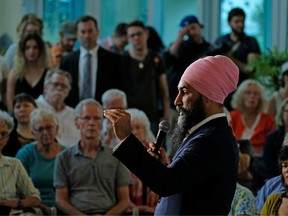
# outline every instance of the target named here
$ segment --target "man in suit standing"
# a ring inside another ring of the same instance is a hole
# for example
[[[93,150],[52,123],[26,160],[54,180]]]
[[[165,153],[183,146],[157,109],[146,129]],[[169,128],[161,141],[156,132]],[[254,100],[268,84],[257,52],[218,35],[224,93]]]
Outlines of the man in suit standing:
[[[111,120],[116,135],[122,142],[115,147],[113,155],[117,158],[149,187],[161,197],[155,210],[155,215],[228,215],[236,188],[238,161],[238,149],[235,137],[227,121],[227,117],[223,111],[223,103],[226,96],[237,88],[239,69],[228,57],[218,55],[214,57],[210,56],[194,61],[184,72],[178,84],[178,94],[174,102],[179,113],[177,124],[173,134],[174,157],[168,166],[158,161],[153,157],[159,158],[151,150],[147,150],[132,133],[130,115],[121,109],[104,109],[104,115]],[[207,205],[207,199],[212,201]]]
[[[121,58],[119,55],[110,52],[102,48],[97,45],[97,40],[99,32],[96,19],[87,15],[79,18],[76,23],[77,33],[77,38],[81,45],[80,49],[63,58],[60,64],[60,69],[67,71],[71,74],[73,81],[72,87],[69,95],[67,99],[67,105],[75,107],[80,100],[87,98],[94,98],[100,102],[102,94],[107,90],[113,88],[121,88],[121,72],[119,71]]]

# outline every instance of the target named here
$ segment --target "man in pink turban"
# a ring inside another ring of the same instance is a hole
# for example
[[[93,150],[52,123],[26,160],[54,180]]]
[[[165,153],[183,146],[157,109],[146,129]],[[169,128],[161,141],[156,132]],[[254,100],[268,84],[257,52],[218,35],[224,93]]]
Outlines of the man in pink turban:
[[[223,104],[225,97],[237,87],[239,71],[237,66],[227,57],[218,55],[213,57],[209,56],[193,62],[185,71],[178,85],[178,94],[174,102],[179,113],[179,117],[172,138],[174,148],[172,162],[167,166],[163,165],[156,154],[150,148],[147,152],[141,143],[131,132],[130,116],[124,110],[105,110],[104,115],[111,120],[116,134],[121,141],[114,149],[113,155],[117,158],[148,186],[161,197],[155,210],[155,215],[228,215],[236,187],[238,160],[238,149],[236,141],[223,110]]]

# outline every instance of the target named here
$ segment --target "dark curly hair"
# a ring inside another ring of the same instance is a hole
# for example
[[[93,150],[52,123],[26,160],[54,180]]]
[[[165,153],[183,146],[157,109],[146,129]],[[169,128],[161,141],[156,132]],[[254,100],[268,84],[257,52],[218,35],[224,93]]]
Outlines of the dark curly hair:
[[[279,152],[278,161],[280,172],[281,174],[282,172],[282,162],[288,160],[288,146],[284,145],[283,145],[280,150]]]

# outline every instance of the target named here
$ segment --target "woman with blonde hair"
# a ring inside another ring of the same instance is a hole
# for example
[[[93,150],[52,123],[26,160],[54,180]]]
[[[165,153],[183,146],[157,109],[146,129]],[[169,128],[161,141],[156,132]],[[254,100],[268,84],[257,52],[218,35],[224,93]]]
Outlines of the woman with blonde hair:
[[[43,93],[44,85],[44,79],[47,71],[49,67],[49,59],[48,54],[45,43],[42,39],[38,34],[32,33],[33,34],[28,34],[22,37],[20,41],[17,49],[17,53],[15,57],[15,64],[8,76],[7,82],[6,101],[9,112],[12,110],[12,100],[16,94],[24,92],[30,95],[35,99],[41,94]]]
[[[43,23],[42,19],[37,16],[37,15],[33,13],[29,13],[24,15],[18,25],[16,30],[18,35],[19,39],[23,37],[23,36],[27,34],[36,33],[40,35],[42,38],[43,28]],[[8,66],[8,69],[11,70],[14,64],[13,59],[14,61],[14,56],[16,55],[17,49],[19,42],[20,41],[17,41],[15,42],[9,46],[6,52],[4,57],[6,62]]]
[[[231,119],[231,126],[233,131],[236,138],[239,142],[249,142],[249,148],[251,144],[252,157],[251,170],[253,178],[243,179],[242,183],[250,189],[256,194],[258,189],[264,184],[265,176],[265,168],[263,158],[263,153],[264,145],[266,137],[271,131],[275,130],[275,122],[273,117],[269,114],[264,112],[266,103],[265,94],[264,90],[262,86],[257,80],[247,79],[241,83],[232,98],[231,105],[236,110],[230,111]]]
[[[261,84],[257,80],[248,79],[241,83],[232,98],[231,105],[236,110],[230,111],[231,119],[231,126],[237,140],[249,140],[252,145],[252,152],[254,157],[262,157],[263,152],[263,148],[266,137],[269,133],[275,129],[275,123],[274,119],[271,115],[264,112],[266,103],[265,94],[264,90]]]

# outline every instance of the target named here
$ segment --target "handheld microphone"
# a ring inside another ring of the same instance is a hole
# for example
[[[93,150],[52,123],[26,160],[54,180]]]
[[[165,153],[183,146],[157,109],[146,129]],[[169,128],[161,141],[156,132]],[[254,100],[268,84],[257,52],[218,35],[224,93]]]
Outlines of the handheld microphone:
[[[159,123],[159,128],[156,139],[155,148],[152,152],[158,155],[159,155],[158,151],[163,144],[164,140],[165,140],[166,136],[170,129],[170,123],[166,120],[164,120]]]

